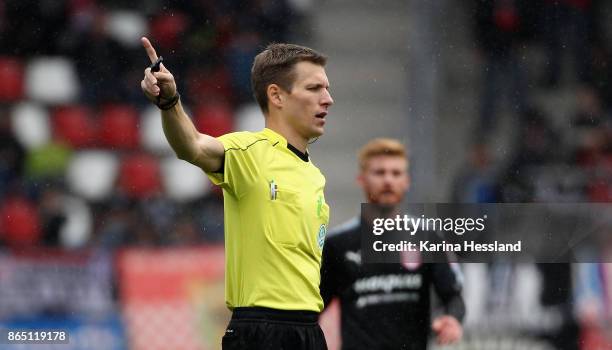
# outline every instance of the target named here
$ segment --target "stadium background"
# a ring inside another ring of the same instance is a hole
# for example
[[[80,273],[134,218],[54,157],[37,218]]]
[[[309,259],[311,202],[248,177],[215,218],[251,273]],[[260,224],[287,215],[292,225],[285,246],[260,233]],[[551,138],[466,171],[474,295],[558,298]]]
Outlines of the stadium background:
[[[144,100],[138,84],[148,60],[138,40],[146,33],[177,78],[182,96],[199,130],[215,135],[234,130],[258,130],[264,123],[249,94],[249,73],[252,56],[268,41],[289,41],[310,45],[330,56],[328,70],[335,102],[325,136],[311,146],[312,156],[327,176],[326,196],[332,207],[332,227],[356,215],[362,197],[354,182],[356,149],[372,137],[395,136],[410,146],[413,184],[408,200],[415,202],[610,202],[612,170],[610,3],[595,0],[389,1],[308,0],[208,1],[3,0],[0,9],[0,328],[67,328],[74,342],[60,349],[215,349],[229,315],[223,303],[222,198],[198,170],[174,158],[163,137],[158,111]],[[511,265],[503,263],[464,266],[468,311],[463,349],[603,349],[612,348],[609,331],[612,318],[611,266],[605,264]]]

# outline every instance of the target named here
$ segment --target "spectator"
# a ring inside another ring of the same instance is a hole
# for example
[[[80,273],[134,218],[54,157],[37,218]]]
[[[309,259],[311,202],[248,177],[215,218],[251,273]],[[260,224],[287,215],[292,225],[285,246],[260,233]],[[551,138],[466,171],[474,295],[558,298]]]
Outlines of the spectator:
[[[486,144],[476,144],[471,146],[468,155],[467,163],[461,168],[453,183],[452,192],[452,202],[457,203],[493,203],[497,202],[496,186],[497,172],[496,166],[493,162],[491,153]]]
[[[528,89],[526,73],[526,64],[520,53],[527,38],[531,37],[530,24],[527,22],[530,2],[525,0],[476,0],[475,19],[475,37],[482,60],[482,78],[479,119],[475,134],[476,139],[482,139],[488,136],[494,127],[498,113],[497,105],[503,92],[508,94],[512,111],[518,118],[526,111],[528,104]]]
[[[41,240],[44,245],[52,247],[59,247],[61,244],[60,230],[67,219],[66,213],[64,211],[63,193],[59,187],[51,186],[42,191],[39,202],[40,204],[40,213],[42,225],[42,235]]]
[[[26,153],[24,148],[18,141],[12,131],[11,126],[11,119],[7,114],[4,108],[0,110],[0,198],[4,197],[9,188],[13,186],[15,182],[19,182],[24,177],[24,165]]]
[[[582,83],[587,83],[591,81],[591,69],[594,21],[594,5],[592,0],[544,0],[543,20],[544,24],[544,40],[547,52],[547,63],[544,77],[542,83],[544,87],[552,88],[558,86],[562,71],[562,63],[566,53],[571,55],[574,71],[578,81]]]

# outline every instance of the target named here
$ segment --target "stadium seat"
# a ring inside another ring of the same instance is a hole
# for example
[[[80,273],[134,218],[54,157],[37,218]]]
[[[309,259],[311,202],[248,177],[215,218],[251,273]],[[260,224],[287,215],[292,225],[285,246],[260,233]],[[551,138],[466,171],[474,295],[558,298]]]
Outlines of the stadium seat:
[[[177,49],[180,42],[181,44],[180,35],[186,30],[188,25],[186,16],[178,11],[174,11],[170,12],[163,12],[158,16],[154,18],[150,24],[150,29],[151,37],[156,39],[154,45],[158,45],[159,48],[167,49]]]
[[[149,154],[141,153],[128,155],[123,158],[121,162],[118,185],[120,191],[129,198],[136,199],[145,199],[161,192],[161,183],[159,165],[157,159]]]
[[[117,157],[113,152],[98,150],[85,150],[83,151],[78,151],[72,158],[68,168],[66,176],[68,187],[72,192],[88,200],[95,201],[101,201],[108,198],[112,194],[114,185],[116,182],[119,166],[119,161]]]
[[[66,106],[56,108],[52,114],[53,135],[56,140],[76,148],[80,148],[94,146],[96,142],[96,130],[88,107],[76,105]]]
[[[80,248],[85,246],[90,240],[93,228],[93,215],[87,203],[81,198],[73,196],[65,196],[64,201],[63,209],[66,214],[66,221],[62,226],[60,230],[60,242],[62,247],[71,248]]]
[[[36,206],[31,202],[25,198],[20,196],[14,196],[5,200],[0,207],[0,239],[10,246],[25,246],[38,244],[41,236],[41,226]]]
[[[168,157],[162,161],[161,168],[163,181],[165,192],[171,199],[183,202],[193,200],[204,197],[210,190],[209,182],[201,169],[185,161],[172,157]]]
[[[172,149],[166,139],[163,131],[161,118],[159,110],[156,106],[151,105],[145,109],[141,115],[141,120],[140,135],[142,146],[148,151],[160,155],[166,155],[173,154]]]
[[[140,47],[140,38],[148,32],[148,23],[141,13],[135,11],[123,10],[115,10],[106,14],[105,19],[105,28],[108,35],[127,47]]]
[[[224,67],[218,67],[215,69],[206,69],[198,68],[190,70],[188,75],[186,91],[188,96],[194,101],[198,101],[200,103],[209,103],[213,102],[228,103],[232,101],[233,92],[232,92],[230,76],[229,72]]]
[[[233,119],[231,110],[226,104],[217,103],[202,105],[196,108],[194,116],[196,128],[201,132],[212,136],[217,137],[232,131],[233,129]]]
[[[23,98],[24,90],[24,69],[20,60],[16,58],[3,56],[5,57],[0,57],[0,102],[13,102]]]
[[[72,102],[77,98],[79,90],[79,83],[75,67],[71,61],[62,57],[40,57],[32,60],[28,65],[26,71],[26,93],[28,98],[41,102],[53,105],[64,104],[68,104]]]
[[[588,198],[590,202],[603,203],[612,203],[612,185],[610,185],[608,181],[604,181],[603,179],[595,179],[590,183],[588,184],[587,189]]]
[[[37,104],[29,102],[24,102],[15,106],[11,113],[11,122],[14,134],[20,143],[27,149],[34,149],[42,146],[50,142],[51,138],[51,128],[48,113],[46,109]]]
[[[236,130],[245,131],[249,131],[256,132],[262,130],[265,126],[265,120],[261,110],[258,105],[254,103],[249,103],[251,104],[246,104],[240,107],[235,114],[236,118]]]
[[[599,350],[612,350],[612,340],[607,332],[609,329],[596,324],[586,324],[581,327],[581,332],[579,342],[581,345],[581,349],[590,350],[590,349]]]
[[[105,147],[120,149],[132,149],[139,146],[139,129],[138,131],[139,116],[137,110],[133,107],[128,105],[112,104],[103,107],[99,117],[99,123],[98,127],[99,133],[99,139],[102,146]]]
[[[71,157],[71,149],[64,144],[56,143],[49,143],[45,145],[29,151],[27,155],[25,164],[26,176],[31,179],[59,179],[64,176]]]

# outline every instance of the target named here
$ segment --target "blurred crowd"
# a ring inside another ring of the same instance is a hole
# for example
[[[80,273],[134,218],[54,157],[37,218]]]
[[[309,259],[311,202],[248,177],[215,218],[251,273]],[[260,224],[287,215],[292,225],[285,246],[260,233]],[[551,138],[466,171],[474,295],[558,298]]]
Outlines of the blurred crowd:
[[[611,32],[607,25],[612,8],[602,0],[476,0],[471,7],[473,42],[476,49],[481,76],[478,112],[466,161],[455,177],[451,193],[451,201],[459,203],[608,203],[612,202],[612,75],[612,59]],[[601,247],[590,264],[539,264],[534,267],[541,282],[540,306],[558,312],[560,323],[547,334],[555,349],[609,349],[612,343],[606,331],[612,318],[609,289],[612,283],[607,257],[612,250],[612,243]],[[526,275],[523,267],[501,261],[487,267],[481,277],[488,281],[478,285],[493,291],[485,299],[484,313],[492,313],[500,303],[507,306],[504,313],[518,314],[526,304],[524,300],[516,302],[517,289],[524,288]],[[612,221],[608,220],[597,232],[583,233],[612,237]],[[527,318],[543,320],[532,307]],[[512,123],[502,123],[500,116],[512,116]],[[544,322],[527,327],[534,333]],[[509,138],[509,149],[502,143]],[[572,257],[565,257],[564,262],[572,261]]]
[[[490,1],[476,1],[472,9],[474,41],[478,54],[482,80],[478,116],[466,165],[457,176],[452,193],[452,202],[612,202],[612,87],[609,82],[612,75],[612,47],[605,21],[611,9],[605,2],[596,0],[494,0]],[[495,147],[500,147],[501,134],[512,135],[512,151],[502,159],[495,156]],[[518,126],[517,130],[499,130],[498,120],[504,110],[512,116]],[[507,108],[502,108],[505,96]]]
[[[202,173],[176,162],[164,139],[158,114],[142,95],[139,85],[144,70],[150,63],[138,39],[147,34],[177,79],[182,98],[191,109],[195,124],[201,131],[216,135],[263,122],[250,102],[250,65],[256,52],[269,42],[290,40],[291,32],[305,17],[305,7],[285,0],[216,1],[3,0],[0,4],[0,246],[24,247],[41,245],[57,247],[78,248],[94,245],[110,248],[129,245],[169,245],[223,241],[222,199],[219,191],[212,189]]]

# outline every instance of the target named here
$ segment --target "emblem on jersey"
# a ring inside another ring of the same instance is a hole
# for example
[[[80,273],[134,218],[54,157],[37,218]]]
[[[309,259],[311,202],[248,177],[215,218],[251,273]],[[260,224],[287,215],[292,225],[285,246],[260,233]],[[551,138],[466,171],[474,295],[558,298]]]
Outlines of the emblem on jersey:
[[[401,262],[402,266],[406,269],[410,271],[413,271],[417,269],[421,266],[422,262],[422,260],[420,252],[405,251],[401,251],[403,252],[400,252]]]
[[[319,248],[322,249],[324,244],[326,233],[326,226],[325,224],[321,224],[321,225],[318,232],[317,240]]]
[[[278,189],[277,185],[274,180],[272,180],[269,182],[270,194],[270,198],[271,200],[275,200],[277,199]]]

